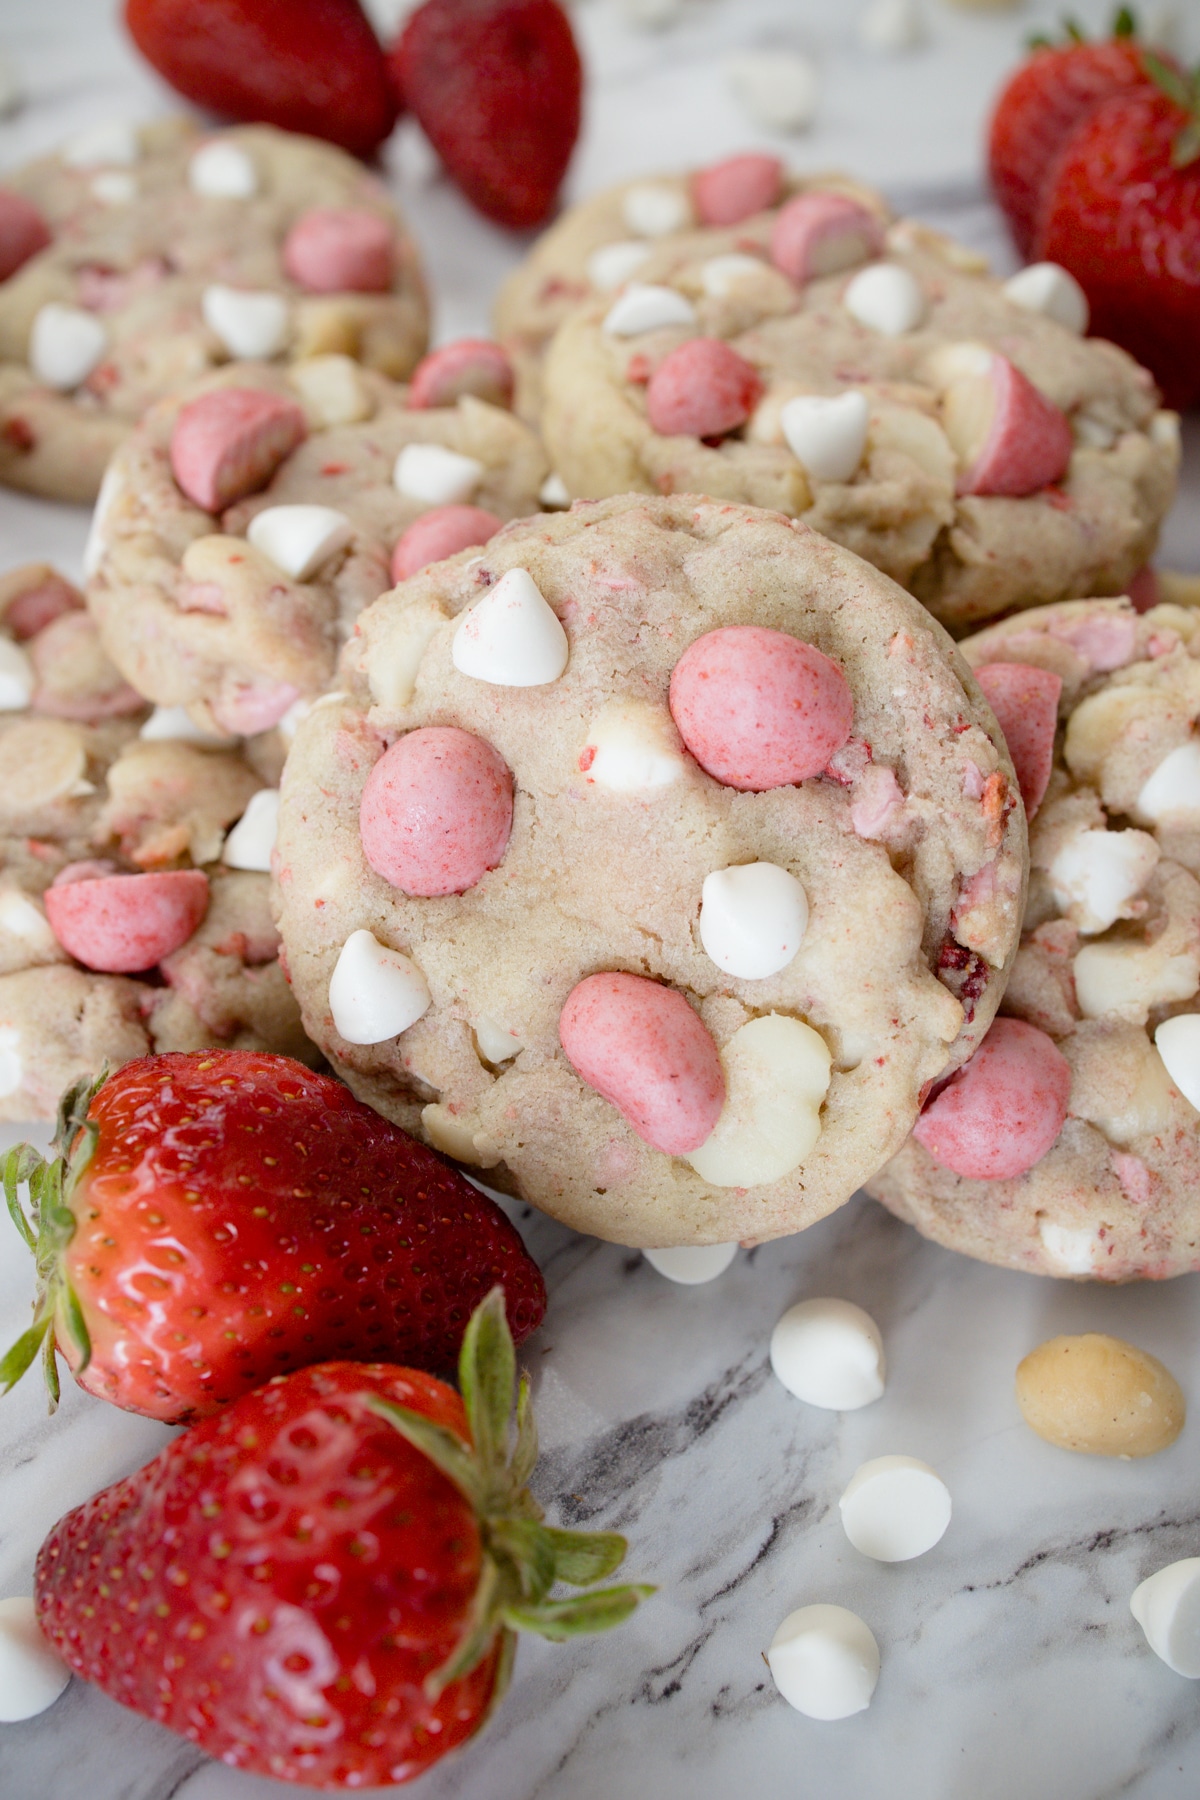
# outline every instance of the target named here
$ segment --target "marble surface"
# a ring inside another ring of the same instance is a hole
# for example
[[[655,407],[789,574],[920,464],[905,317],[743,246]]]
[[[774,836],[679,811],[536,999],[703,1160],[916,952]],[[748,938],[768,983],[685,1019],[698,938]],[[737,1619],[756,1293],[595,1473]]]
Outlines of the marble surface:
[[[1200,1412],[1171,1450],[1142,1464],[1079,1459],[1040,1442],[1019,1420],[1012,1373],[1025,1351],[1057,1331],[1112,1330],[1161,1356],[1200,1403],[1198,1278],[1110,1291],[988,1270],[926,1244],[864,1199],[800,1237],[743,1254],[714,1285],[674,1288],[634,1254],[580,1238],[523,1210],[516,1216],[551,1288],[550,1316],[529,1350],[545,1450],[535,1486],[557,1520],[625,1531],[629,1572],[660,1591],[619,1634],[566,1649],[526,1643],[508,1702],[483,1739],[414,1790],[432,1800],[787,1800],[1189,1800],[1200,1790],[1199,1690],[1152,1657],[1128,1611],[1128,1594],[1148,1572],[1200,1549]],[[1027,30],[1054,19],[1058,2],[975,18],[927,0],[928,42],[904,57],[869,57],[855,45],[856,6],[821,0],[682,0],[678,25],[663,33],[634,32],[614,0],[590,0],[576,11],[592,74],[587,130],[571,178],[577,194],[622,175],[778,141],[747,126],[726,91],[722,63],[730,49],[788,42],[814,56],[823,76],[819,119],[791,151],[804,166],[850,165],[909,207],[1006,260],[1009,253],[980,183],[979,144],[988,98]],[[267,1800],[288,1790],[208,1764],[195,1750],[75,1682],[45,1716],[0,1729],[0,1800]],[[53,1518],[155,1453],[168,1433],[69,1389],[53,1421],[32,1377],[0,1406],[0,1594],[27,1591],[36,1548]],[[119,111],[149,117],[167,98],[125,48],[107,0],[3,0],[0,47],[20,64],[31,102],[0,127],[0,169],[51,145],[66,131]],[[773,1379],[766,1355],[771,1325],[796,1298],[836,1293],[864,1305],[882,1326],[891,1376],[882,1401],[841,1417],[801,1405]],[[485,328],[487,295],[523,246],[471,216],[407,126],[389,149],[389,171],[424,246],[437,297],[439,337]],[[761,1654],[786,1612],[821,1599],[857,1609],[878,1636],[884,1669],[869,1712],[834,1725],[805,1721],[776,1696]],[[861,1460],[896,1451],[932,1462],[953,1492],[954,1520],[940,1546],[910,1565],[877,1566],[851,1550],[840,1528],[836,1499]],[[6,563],[37,554],[77,567],[87,520],[77,511],[0,493],[0,555]],[[1191,424],[1184,494],[1165,532],[1164,562],[1200,570],[1200,435]],[[15,1234],[0,1222],[0,1338],[7,1343],[26,1322],[32,1271]],[[1111,9],[1087,0],[1073,10],[1093,23]],[[1200,30],[1195,5],[1179,8],[1185,33]],[[397,0],[372,0],[376,13],[394,19]]]

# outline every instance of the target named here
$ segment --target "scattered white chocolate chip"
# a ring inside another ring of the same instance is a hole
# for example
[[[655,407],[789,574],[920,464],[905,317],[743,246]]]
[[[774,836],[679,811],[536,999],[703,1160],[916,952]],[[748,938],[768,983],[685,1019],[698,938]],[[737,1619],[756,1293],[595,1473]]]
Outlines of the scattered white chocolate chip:
[[[60,152],[61,161],[68,167],[89,168],[107,165],[130,165],[138,160],[141,151],[137,130],[125,121],[109,120],[84,129],[67,140]]]
[[[117,493],[123,485],[123,477],[114,464],[110,463],[103,476],[93,510],[82,558],[82,567],[85,578],[91,578],[98,570],[103,553],[104,543],[103,530],[108,512]]]
[[[372,416],[374,407],[358,366],[350,357],[338,352],[304,359],[288,370],[288,381],[297,393],[312,423],[320,428],[360,422]]]
[[[925,1553],[940,1541],[951,1520],[951,1498],[947,1488],[930,1465],[906,1455],[886,1455],[863,1463],[851,1479],[839,1501],[842,1524],[850,1542],[859,1552],[881,1562],[905,1562]]]
[[[1091,1229],[1064,1226],[1044,1219],[1039,1226],[1039,1237],[1048,1260],[1064,1275],[1093,1275],[1104,1260],[1103,1247]]]
[[[193,192],[204,197],[249,199],[257,193],[259,184],[254,162],[244,149],[231,140],[216,138],[201,146],[191,157],[188,169],[189,184]]]
[[[794,1611],[780,1625],[765,1656],[778,1692],[794,1709],[815,1720],[828,1721],[846,1718],[867,1709],[877,1684],[880,1668],[878,1643],[864,1621],[850,1610],[831,1604],[813,1604]]]
[[[1135,804],[1137,815],[1155,823],[1174,817],[1200,815],[1200,738],[1194,737],[1169,753],[1159,764],[1141,788]]]
[[[770,1340],[770,1359],[773,1371],[789,1392],[809,1404],[833,1411],[855,1410],[880,1398],[884,1390],[886,1368],[881,1335],[873,1318],[852,1302],[835,1298],[818,1298],[796,1303],[779,1319]]]
[[[745,253],[732,252],[709,258],[700,268],[700,277],[705,294],[711,298],[722,299],[729,297],[741,282],[761,276],[767,266],[762,259]]]
[[[28,656],[17,643],[0,635],[0,713],[24,710],[29,704],[35,685],[34,672]]]
[[[803,1021],[784,1015],[772,1014],[751,1020],[733,1033],[720,1054],[726,1080],[726,1099],[715,1128],[703,1145],[686,1159],[703,1179],[718,1187],[751,1187],[779,1180],[801,1164],[816,1143],[821,1131],[820,1111],[830,1082],[831,1054],[821,1035]]]
[[[1162,1568],[1138,1585],[1130,1599],[1130,1611],[1144,1633],[1149,1647],[1173,1672],[1190,1679],[1200,1679],[1200,1556],[1181,1560]]]
[[[694,309],[685,297],[670,287],[631,283],[616,300],[603,321],[603,330],[610,335],[628,337],[674,325],[691,325],[695,323]]]
[[[99,319],[83,309],[55,302],[41,306],[34,317],[29,339],[28,362],[34,375],[48,386],[63,392],[77,388],[93,370],[108,348],[108,333]]]
[[[137,197],[138,187],[135,177],[125,171],[113,170],[101,172],[91,180],[90,189],[93,196],[105,206],[122,206],[132,204]]]
[[[49,1645],[38,1623],[33,1599],[24,1595],[0,1599],[0,1721],[7,1723],[32,1718],[49,1708],[67,1686],[72,1672]]]
[[[660,1275],[680,1285],[700,1285],[716,1279],[731,1265],[737,1255],[739,1246],[736,1242],[725,1244],[644,1249],[642,1253],[645,1259]]]
[[[666,787],[681,778],[687,768],[687,757],[667,709],[641,699],[615,699],[603,707],[592,722],[580,764],[589,782],[617,793],[633,793]]]
[[[501,1064],[512,1059],[525,1047],[520,1038],[490,1016],[484,1014],[474,1023],[473,1028],[477,1044],[483,1059],[490,1063]]]
[[[289,332],[289,309],[287,301],[281,296],[272,292],[237,289],[221,284],[210,284],[202,293],[201,310],[205,322],[232,357],[242,359],[272,358],[284,348]]]
[[[924,42],[926,35],[925,24],[919,0],[871,0],[857,21],[857,34],[859,41],[865,48],[883,52],[897,52],[913,48]]]
[[[58,960],[63,954],[41,906],[32,898],[18,889],[9,887],[0,889],[0,932],[17,940],[36,961]]]
[[[380,1044],[398,1035],[422,1017],[433,1002],[425,977],[409,956],[380,944],[369,930],[359,929],[352,933],[343,946],[329,984],[329,1005],[335,1028],[347,1043],[362,1045]]]
[[[248,541],[280,569],[297,581],[306,581],[324,564],[348,545],[353,535],[353,524],[345,514],[331,507],[312,504],[291,504],[266,508],[251,519],[246,532]]]
[[[404,447],[397,457],[393,478],[396,489],[405,496],[432,506],[468,501],[486,474],[485,465],[476,459],[433,443],[413,443]]]
[[[16,1027],[0,1027],[0,1098],[6,1098],[20,1089],[23,1079],[23,1061],[20,1051],[20,1035]]]
[[[1051,318],[1078,335],[1086,333],[1089,321],[1089,305],[1084,291],[1076,279],[1062,266],[1052,262],[1039,262],[1027,266],[1003,284],[1003,293],[1016,305],[1028,311],[1039,313]]]
[[[156,706],[139,731],[140,739],[152,741],[176,739],[203,747],[225,747],[233,741],[229,736],[210,730],[194,721],[184,706]]]
[[[1069,836],[1051,862],[1048,873],[1059,908],[1068,915],[1083,935],[1106,931],[1118,918],[1132,917],[1131,904],[1143,888],[1159,860],[1160,850],[1153,836],[1137,830],[1084,829]]]
[[[236,869],[269,873],[271,869],[271,854],[277,838],[280,798],[279,789],[264,788],[252,795],[241,818],[225,838],[220,860],[227,866]]]
[[[612,292],[627,282],[651,253],[651,247],[644,241],[620,240],[600,247],[589,256],[586,266],[588,280],[593,287],[602,292]]]
[[[539,502],[545,510],[562,510],[570,507],[571,499],[565,483],[557,472],[552,472],[543,482],[539,491]]]
[[[804,887],[790,872],[771,862],[756,862],[711,872],[703,881],[699,927],[700,938],[707,955],[723,972],[745,980],[765,979],[786,967],[796,954],[808,924],[809,909]]]
[[[461,616],[452,641],[452,663],[462,673],[474,679],[506,687],[540,686],[555,681],[568,665],[569,647],[564,628],[527,570],[514,567],[501,577],[495,586]]]
[[[850,390],[832,397],[801,395],[787,401],[780,411],[780,425],[789,447],[811,477],[820,481],[847,482],[860,466],[867,439],[869,409],[866,396],[858,390]]]
[[[819,84],[816,68],[805,56],[782,48],[740,51],[727,59],[726,73],[733,95],[753,123],[782,132],[799,132],[811,124],[817,108]]]
[[[1159,1024],[1154,1034],[1155,1046],[1172,1082],[1195,1109],[1200,1112],[1200,1013],[1177,1014]]]
[[[858,322],[887,336],[903,335],[917,328],[926,318],[927,305],[924,293],[915,276],[906,268],[896,264],[882,262],[873,264],[859,272],[850,282],[843,296],[843,304]]]
[[[647,182],[635,184],[627,190],[622,202],[622,211],[625,223],[631,232],[641,238],[657,238],[683,229],[693,222],[692,208],[686,193],[681,186]]]

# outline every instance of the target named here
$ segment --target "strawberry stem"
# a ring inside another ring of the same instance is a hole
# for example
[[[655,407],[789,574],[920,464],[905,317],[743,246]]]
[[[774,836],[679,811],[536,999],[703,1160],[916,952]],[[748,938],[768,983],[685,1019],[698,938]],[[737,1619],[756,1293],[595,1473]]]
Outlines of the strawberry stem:
[[[1151,80],[1186,116],[1185,123],[1172,144],[1171,165],[1177,169],[1187,167],[1200,156],[1200,66],[1189,74],[1162,59],[1152,51],[1146,49],[1142,54],[1143,68]]]

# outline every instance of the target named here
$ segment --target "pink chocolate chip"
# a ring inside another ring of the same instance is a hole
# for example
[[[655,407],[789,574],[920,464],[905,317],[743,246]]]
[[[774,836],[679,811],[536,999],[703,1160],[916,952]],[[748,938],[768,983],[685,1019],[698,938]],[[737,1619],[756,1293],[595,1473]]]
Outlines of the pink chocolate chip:
[[[42,214],[25,198],[7,189],[0,188],[0,281],[8,280],[27,260],[52,242],[52,234]]]
[[[1045,794],[1052,767],[1058,705],[1063,685],[1059,675],[1022,662],[985,664],[974,671],[1003,732],[1011,756],[1028,817],[1034,817]]]
[[[841,667],[816,648],[792,636],[766,627],[739,626],[717,629],[695,640],[675,665],[670,684],[669,707],[686,746],[701,767],[722,784],[740,789],[759,791],[799,782],[823,772],[831,757],[846,741],[853,725],[854,701]]]
[[[738,223],[775,204],[782,184],[783,166],[779,158],[757,153],[748,153],[734,156],[697,172],[692,179],[692,197],[702,224],[712,226],[728,226]]]
[[[443,560],[466,548],[484,544],[502,527],[503,521],[496,515],[485,509],[468,505],[450,504],[433,509],[416,520],[402,535],[393,549],[391,561],[391,579],[399,584],[430,564]]]
[[[230,387],[209,392],[181,407],[172,430],[169,458],[176,483],[188,498],[205,511],[215,513],[264,486],[281,462],[308,435],[305,417],[297,403],[262,389]]]
[[[967,1179],[1008,1180],[1026,1173],[1052,1148],[1066,1119],[1071,1080],[1071,1067],[1048,1034],[1023,1021],[1002,1017],[995,1019],[978,1050],[924,1109],[913,1129],[913,1135],[935,1161]]]
[[[777,268],[799,285],[821,276],[833,274],[880,255],[884,247],[883,224],[874,214],[849,197],[831,192],[813,191],[796,196],[780,210],[771,233],[771,258]]]
[[[105,973],[134,973],[149,970],[187,941],[204,918],[209,902],[209,881],[203,870],[181,870],[124,875],[93,874],[94,865],[82,864],[65,868],[44,895],[48,921],[61,946],[86,968]]]
[[[419,363],[411,376],[406,405],[416,409],[452,406],[463,396],[469,395],[503,408],[511,407],[514,389],[514,371],[509,357],[498,344],[486,339],[461,339],[432,352]]]
[[[570,993],[559,1016],[559,1036],[565,1054],[583,1080],[620,1111],[634,1131],[655,1149],[669,1155],[685,1155],[703,1145],[717,1123],[725,1098],[725,1080],[715,1042],[682,993],[652,980],[626,973],[606,972],[585,978]]]
[[[745,423],[762,392],[762,380],[756,368],[720,339],[699,338],[687,341],[669,354],[650,378],[646,393],[648,420],[655,431],[665,436],[684,435],[708,438],[722,435]]]
[[[350,208],[316,207],[302,214],[289,229],[282,251],[285,270],[301,287],[312,293],[355,292],[387,292],[393,284],[395,264],[395,248],[392,228],[386,219],[372,212]]]
[[[368,864],[391,885],[415,897],[433,897],[468,891],[502,859],[510,837],[513,807],[511,772],[494,748],[475,735],[454,727],[421,727],[402,736],[376,763],[365,785],[360,808],[360,836]]]
[[[986,436],[970,467],[959,477],[958,492],[964,495],[1026,497],[1059,480],[1067,471],[1073,446],[1072,432],[1067,418],[1006,357],[993,355],[990,367],[992,414]]]
[[[220,729],[236,736],[252,736],[272,729],[300,697],[300,690],[293,685],[263,677],[256,681],[228,683],[209,704],[214,721]]]
[[[83,595],[55,571],[33,579],[30,585],[16,594],[3,614],[4,627],[20,642],[32,638],[65,613],[83,609]]]

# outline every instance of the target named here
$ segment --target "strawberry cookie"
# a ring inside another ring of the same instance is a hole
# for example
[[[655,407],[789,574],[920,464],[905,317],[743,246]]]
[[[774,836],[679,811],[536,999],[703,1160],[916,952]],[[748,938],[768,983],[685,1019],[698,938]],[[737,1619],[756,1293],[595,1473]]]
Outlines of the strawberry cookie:
[[[768,1238],[801,1229],[842,1203],[911,1127],[923,1088],[970,1056],[992,1019],[1017,940],[1025,877],[1025,827],[1011,766],[988,705],[944,631],[894,583],[846,551],[781,515],[693,497],[626,497],[510,525],[485,547],[428,567],[367,610],[341,660],[342,692],[327,696],[300,724],[285,771],[276,871],[278,917],[307,1029],[359,1095],[430,1143],[575,1227],[630,1245],[666,1246]]]
[[[138,127],[120,122],[90,130],[0,182],[0,482],[60,499],[91,501],[111,454],[149,405],[218,364],[249,357],[294,362],[335,351],[397,379],[408,375],[426,347],[427,305],[416,249],[384,186],[355,160],[333,146],[259,125],[208,133],[179,118]]]
[[[105,479],[89,550],[89,604],[109,655],[138,690],[162,705],[186,707],[209,730],[247,736],[270,729],[298,702],[316,696],[331,680],[339,647],[364,607],[424,563],[485,540],[507,519],[533,511],[547,465],[530,430],[497,403],[511,394],[511,370],[497,345],[469,343],[447,346],[422,361],[408,389],[338,354],[309,359],[286,370],[263,364],[230,364],[156,405],[117,454]]]
[[[1166,603],[1139,614],[1123,600],[1067,603],[1014,617],[961,645],[1005,730],[1029,813],[1031,877],[1023,937],[1001,1012],[974,1058],[930,1098],[907,1145],[867,1186],[897,1214],[940,1243],[985,1260],[1043,1274],[1115,1281],[1169,1276],[1200,1268],[1200,659],[1200,612]]]

